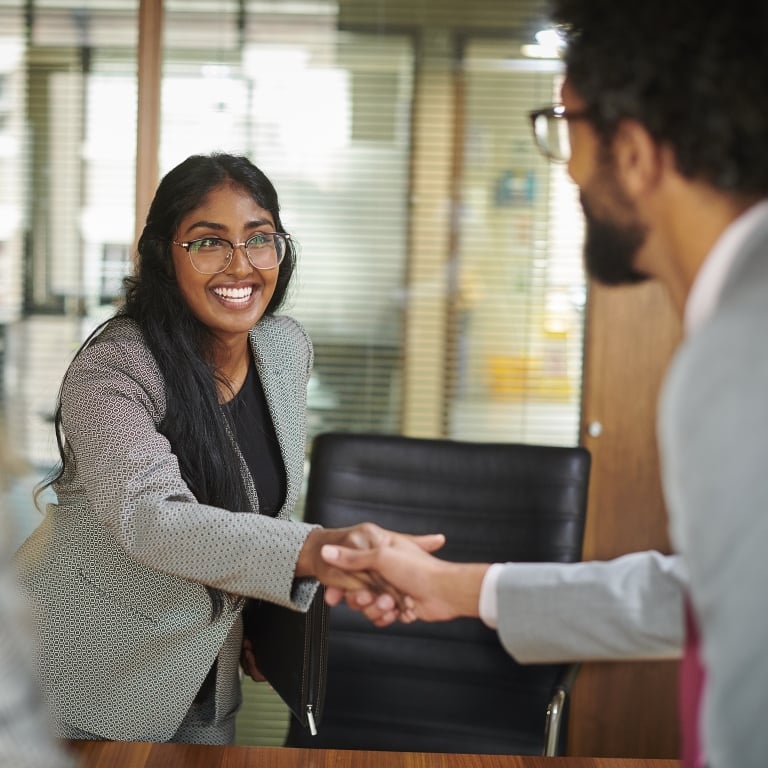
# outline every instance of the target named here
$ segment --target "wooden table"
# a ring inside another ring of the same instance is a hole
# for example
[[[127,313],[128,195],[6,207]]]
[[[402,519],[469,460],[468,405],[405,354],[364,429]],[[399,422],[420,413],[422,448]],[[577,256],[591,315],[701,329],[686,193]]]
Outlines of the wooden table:
[[[557,758],[486,755],[329,750],[234,746],[225,747],[179,744],[163,744],[131,742],[83,742],[70,742],[71,748],[80,756],[82,768],[681,768],[677,760],[571,757]]]

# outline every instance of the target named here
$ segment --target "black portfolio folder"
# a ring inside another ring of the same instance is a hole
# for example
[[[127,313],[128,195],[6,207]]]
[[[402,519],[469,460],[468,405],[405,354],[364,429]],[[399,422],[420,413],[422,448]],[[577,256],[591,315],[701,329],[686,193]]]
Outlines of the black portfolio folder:
[[[321,584],[306,614],[265,601],[250,600],[243,611],[244,632],[250,641],[257,667],[288,707],[293,715],[314,735],[320,722],[325,692],[327,661],[328,607],[324,600],[324,590]]]

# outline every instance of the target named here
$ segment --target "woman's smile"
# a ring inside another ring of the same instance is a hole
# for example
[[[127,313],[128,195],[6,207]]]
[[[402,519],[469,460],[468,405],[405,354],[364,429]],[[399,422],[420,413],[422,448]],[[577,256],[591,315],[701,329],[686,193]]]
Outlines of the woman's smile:
[[[238,287],[224,286],[216,286],[210,289],[223,305],[235,308],[241,308],[248,305],[254,293],[254,285],[247,285]]]

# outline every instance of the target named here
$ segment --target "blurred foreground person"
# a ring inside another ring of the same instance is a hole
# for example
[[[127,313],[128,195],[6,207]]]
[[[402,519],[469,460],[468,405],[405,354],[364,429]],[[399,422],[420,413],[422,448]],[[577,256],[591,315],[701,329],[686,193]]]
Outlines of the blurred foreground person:
[[[22,599],[11,560],[13,549],[13,525],[0,495],[0,768],[71,768],[73,763],[52,736],[48,716],[34,670],[32,653],[33,637],[28,607]],[[4,496],[13,475],[12,463],[5,446],[5,435],[0,421],[0,493]]]

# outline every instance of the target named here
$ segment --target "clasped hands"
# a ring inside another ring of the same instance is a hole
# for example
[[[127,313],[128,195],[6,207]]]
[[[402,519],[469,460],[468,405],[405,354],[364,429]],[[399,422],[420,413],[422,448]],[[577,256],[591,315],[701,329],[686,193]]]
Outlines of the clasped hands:
[[[429,620],[447,619],[459,614],[450,612],[454,609],[441,597],[444,567],[456,567],[430,555],[444,546],[445,538],[441,533],[417,536],[388,531],[370,522],[346,528],[315,528],[309,533],[299,554],[295,570],[295,577],[314,577],[324,584],[326,602],[332,606],[344,601],[353,609],[360,611],[376,626],[386,626],[398,621],[408,623],[416,619]],[[244,637],[241,658],[243,668],[255,681],[263,681],[264,677],[256,666],[249,639]]]
[[[364,523],[349,528],[313,530],[308,537],[297,565],[296,575],[313,575],[326,585],[325,600],[331,606],[345,601],[350,608],[360,611],[377,626],[386,626],[396,621],[408,623],[417,619],[428,621],[448,620],[460,616],[477,616],[480,585],[488,565],[452,563],[431,555],[444,545],[446,539],[442,534],[410,535],[387,530],[371,523]]]

